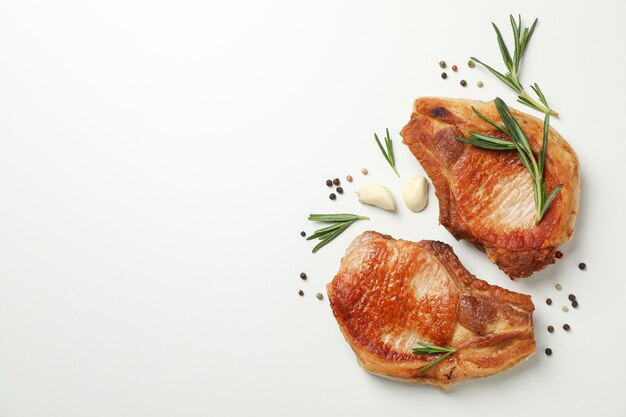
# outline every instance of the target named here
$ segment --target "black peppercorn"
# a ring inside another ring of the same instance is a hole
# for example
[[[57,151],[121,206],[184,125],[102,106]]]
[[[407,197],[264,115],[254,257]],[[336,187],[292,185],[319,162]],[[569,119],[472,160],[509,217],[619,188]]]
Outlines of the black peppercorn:
[[[466,80],[461,80],[460,83],[461,86],[465,87],[467,84]]]
[[[337,187],[336,191],[338,192],[336,193],[343,194],[343,188],[341,187]]]
[[[549,333],[553,333],[554,331],[554,327],[551,325],[550,324],[547,328],[547,329]]]
[[[443,79],[446,79],[447,78],[447,74],[448,73],[444,72],[441,74],[441,78]]]
[[[586,264],[584,263],[579,263],[578,268],[581,270],[585,270],[586,268]]]
[[[301,274],[300,272],[300,277],[302,280],[306,280],[307,278],[307,277],[306,273],[302,272]]]
[[[304,294],[303,290],[299,290],[298,294],[301,296],[304,296]]]
[[[333,181],[333,184],[336,186],[340,185],[340,181],[339,178],[335,178]]]
[[[545,353],[547,356],[551,356],[552,354],[552,350],[551,348],[547,348],[545,349]]]
[[[335,200],[336,198],[336,194],[332,193],[329,195],[329,197],[331,200]]]
[[[546,304],[549,305],[553,304],[552,303],[552,302],[551,298],[547,298],[546,300]]]
[[[334,184],[333,183],[332,180],[328,179],[326,181],[326,185],[330,187]]]
[[[568,298],[570,301],[574,301],[576,298],[577,297],[573,294],[569,294],[568,297]]]
[[[570,326],[569,324],[565,324],[564,323],[563,328],[565,331],[569,331],[570,330]]]
[[[303,238],[304,237],[306,236],[306,232],[305,231],[301,231],[300,234]]]
[[[577,308],[578,304],[578,301],[577,300],[573,300],[571,304],[573,308]]]

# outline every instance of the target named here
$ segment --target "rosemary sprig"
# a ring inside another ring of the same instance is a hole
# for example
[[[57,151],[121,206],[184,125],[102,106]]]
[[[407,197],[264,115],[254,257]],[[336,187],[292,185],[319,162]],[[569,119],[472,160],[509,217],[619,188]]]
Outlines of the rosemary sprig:
[[[384,140],[385,142],[385,147],[383,147],[379,138],[375,132],[374,136],[380,150],[387,161],[390,165],[397,176],[400,177],[395,165],[395,160],[392,141],[390,137],[388,127],[386,130],[386,136]]]
[[[505,64],[507,68],[507,72],[503,74],[474,57],[470,58],[482,65],[494,75],[518,94],[518,102],[543,113],[558,116],[558,112],[550,108],[544,94],[536,83],[531,86],[538,98],[539,102],[532,98],[524,89],[519,80],[519,75],[520,65],[530,39],[535,29],[538,19],[535,19],[530,28],[526,27],[522,29],[521,16],[518,16],[518,22],[510,14],[510,21],[513,33],[514,43],[514,53],[512,58],[498,27],[492,23],[497,36],[498,45]]]
[[[545,160],[548,144],[550,114],[546,112],[544,121],[543,144],[536,160],[526,136],[505,102],[499,98],[495,98],[495,105],[505,126],[494,123],[472,106],[472,110],[481,118],[511,138],[511,142],[490,136],[469,131],[471,138],[456,138],[460,141],[486,149],[499,150],[508,150],[515,149],[522,163],[530,173],[533,180],[534,199],[536,211],[536,225],[540,222],[551,203],[562,188],[563,184],[557,185],[546,197],[546,182],[544,176]]]
[[[316,230],[307,240],[318,239],[321,241],[313,248],[312,252],[315,253],[321,248],[329,243],[346,230],[350,225],[359,220],[369,220],[369,217],[350,214],[310,214],[308,220],[312,221],[330,223],[332,225]]]
[[[412,353],[417,355],[418,354],[422,355],[427,354],[438,354],[443,353],[443,355],[431,362],[427,365],[421,368],[418,372],[422,372],[436,365],[444,360],[456,351],[456,349],[450,348],[445,348],[437,346],[424,342],[417,342],[418,345],[423,346],[420,348],[413,348]]]

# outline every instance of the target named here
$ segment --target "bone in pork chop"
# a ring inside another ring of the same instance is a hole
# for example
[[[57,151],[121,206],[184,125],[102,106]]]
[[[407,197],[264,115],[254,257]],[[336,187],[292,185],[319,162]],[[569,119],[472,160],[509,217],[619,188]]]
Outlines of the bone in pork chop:
[[[551,190],[560,183],[563,187],[539,224],[535,224],[535,210],[531,175],[521,162],[515,151],[499,151],[483,149],[458,141],[456,137],[469,137],[469,131],[507,138],[492,126],[481,119],[471,110],[472,105],[490,120],[501,124],[501,120],[493,102],[426,97],[415,100],[410,122],[402,129],[403,140],[424,168],[433,182],[440,209],[439,220],[456,239],[467,239],[487,254],[488,258],[512,278],[526,277],[554,262],[557,247],[572,238],[579,200],[579,167],[576,155],[570,146],[554,129],[550,129],[544,174],[547,182],[546,189]],[[527,137],[535,155],[542,146],[544,121],[512,109],[514,115]]]
[[[369,230],[356,238],[347,250],[337,274],[327,288],[332,310],[342,332],[356,354],[360,364],[369,372],[404,382],[431,384],[443,389],[465,380],[492,375],[512,367],[535,352],[532,314],[534,309],[530,296],[516,293],[491,285],[473,276],[465,269],[449,246],[440,242],[426,240],[417,243],[395,239]],[[438,356],[413,354],[411,349],[419,347],[417,342],[426,342],[442,347],[456,349],[455,353],[427,370],[419,371]]]

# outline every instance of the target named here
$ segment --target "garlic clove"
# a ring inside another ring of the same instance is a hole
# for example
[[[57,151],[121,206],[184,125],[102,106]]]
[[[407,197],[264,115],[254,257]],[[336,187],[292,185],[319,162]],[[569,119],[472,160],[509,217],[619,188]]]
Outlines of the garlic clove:
[[[428,189],[429,185],[427,180],[422,176],[417,174],[406,180],[403,190],[403,198],[407,207],[413,212],[420,212],[425,208],[428,202]]]
[[[361,203],[372,205],[386,210],[395,212],[396,208],[395,201],[391,192],[385,186],[378,184],[370,184],[356,191],[358,198]]]

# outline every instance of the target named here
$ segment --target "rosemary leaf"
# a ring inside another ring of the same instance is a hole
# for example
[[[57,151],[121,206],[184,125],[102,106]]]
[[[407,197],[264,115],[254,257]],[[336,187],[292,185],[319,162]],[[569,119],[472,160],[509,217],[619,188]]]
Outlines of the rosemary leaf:
[[[379,138],[375,132],[374,137],[376,142],[384,157],[389,164],[392,168],[395,174],[400,177],[395,165],[395,159],[393,149],[393,144],[389,132],[388,128],[386,129],[385,144],[384,148]]]
[[[343,222],[351,220],[366,220],[369,218],[362,216],[351,214],[310,214],[308,220],[312,221],[325,222],[329,223],[334,222]]]
[[[422,355],[434,354],[438,354],[443,353],[440,357],[421,368],[418,372],[422,372],[427,370],[438,364],[444,360],[457,350],[452,348],[447,348],[441,347],[424,342],[417,342],[418,345],[423,346],[420,348],[413,348],[412,353]]]
[[[522,28],[521,16],[519,16],[517,21],[510,15],[510,21],[513,34],[514,47],[513,58],[508,48],[499,29],[495,23],[491,23],[497,35],[496,36],[501,55],[507,70],[504,74],[474,57],[470,58],[484,67],[501,81],[517,93],[519,102],[540,112],[553,115],[557,117],[559,113],[550,108],[544,95],[536,83],[530,87],[538,97],[539,103],[525,91],[519,80],[521,62],[539,19],[535,19],[530,28]]]
[[[536,212],[536,224],[540,222],[548,208],[564,185],[559,184],[546,196],[546,186],[547,182],[544,175],[546,154],[549,141],[549,132],[550,114],[546,113],[544,120],[543,143],[536,160],[528,139],[510,109],[502,99],[496,98],[494,102],[504,126],[500,126],[487,118],[474,108],[473,109],[476,114],[488,123],[506,134],[511,138],[511,142],[506,141],[487,135],[469,131],[470,138],[457,138],[457,140],[486,149],[497,150],[508,150],[515,149],[520,160],[531,176],[533,184],[533,196]],[[538,95],[544,99],[540,89],[535,85]]]
[[[350,214],[309,214],[309,220],[312,221],[331,223],[331,225],[317,230],[306,240],[318,239],[321,241],[313,248],[312,252],[315,253],[333,240],[346,230],[352,224],[359,220],[369,220],[369,217]]]
[[[347,229],[351,224],[356,221],[350,221],[345,223],[344,223],[336,230],[328,234],[324,235],[320,238],[320,242],[313,248],[312,253],[316,253],[320,249],[329,243],[337,237]]]

